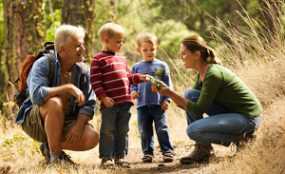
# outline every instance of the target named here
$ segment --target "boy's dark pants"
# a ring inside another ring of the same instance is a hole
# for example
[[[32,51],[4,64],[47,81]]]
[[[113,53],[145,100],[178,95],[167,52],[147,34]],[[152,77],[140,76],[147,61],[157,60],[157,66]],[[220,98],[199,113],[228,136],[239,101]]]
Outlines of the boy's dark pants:
[[[141,136],[141,142],[143,153],[146,154],[153,155],[154,148],[153,145],[153,121],[154,123],[156,132],[162,153],[171,152],[173,149],[172,145],[171,145],[169,136],[168,129],[166,122],[166,116],[164,111],[162,110],[160,105],[150,105],[148,106],[139,107],[138,110],[138,121],[139,129]]]
[[[130,115],[130,108],[132,104],[130,103],[123,103],[114,106],[110,108],[105,108],[101,109],[102,119],[101,127],[100,131],[99,152],[100,153],[99,157],[103,159],[124,158],[128,151],[128,136]]]

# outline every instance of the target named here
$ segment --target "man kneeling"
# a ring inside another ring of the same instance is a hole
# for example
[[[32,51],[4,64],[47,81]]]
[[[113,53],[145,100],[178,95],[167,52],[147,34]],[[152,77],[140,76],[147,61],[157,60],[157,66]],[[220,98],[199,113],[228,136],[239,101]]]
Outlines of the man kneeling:
[[[84,44],[84,40],[85,32],[83,28],[69,25],[60,25],[55,32],[55,50],[48,54],[45,54],[34,62],[27,79],[27,91],[30,97],[24,101],[20,108],[17,118],[17,123],[21,124],[24,131],[35,140],[42,142],[40,149],[45,158],[48,163],[68,162],[73,163],[68,155],[64,153],[63,149],[79,151],[87,150],[95,147],[98,143],[99,137],[97,133],[89,122],[93,118],[95,103],[95,95],[92,91],[89,79],[89,68],[82,62],[85,49]]]

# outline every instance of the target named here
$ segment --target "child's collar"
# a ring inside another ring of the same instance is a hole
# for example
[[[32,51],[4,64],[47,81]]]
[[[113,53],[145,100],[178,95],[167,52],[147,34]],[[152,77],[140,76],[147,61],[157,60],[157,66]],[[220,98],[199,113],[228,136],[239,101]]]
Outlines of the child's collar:
[[[108,54],[115,55],[115,52],[108,50],[102,50],[102,52]]]

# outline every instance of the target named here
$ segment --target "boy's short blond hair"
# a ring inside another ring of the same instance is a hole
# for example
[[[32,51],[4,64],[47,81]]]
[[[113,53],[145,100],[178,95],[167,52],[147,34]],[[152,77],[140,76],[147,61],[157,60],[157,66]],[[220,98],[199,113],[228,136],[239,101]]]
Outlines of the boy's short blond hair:
[[[110,22],[108,23],[107,23],[101,26],[98,32],[99,36],[101,40],[102,41],[104,37],[112,38],[117,35],[119,34],[123,35],[124,34],[124,30],[122,26],[118,24]]]
[[[63,46],[69,37],[74,37],[78,39],[84,39],[85,35],[85,31],[83,27],[79,26],[76,26],[64,24],[58,27],[55,32],[55,42],[56,50],[58,51],[61,46]]]
[[[147,42],[152,44],[154,45],[158,45],[158,39],[154,34],[147,32],[143,32],[138,34],[136,39],[137,45],[139,48],[143,42]]]

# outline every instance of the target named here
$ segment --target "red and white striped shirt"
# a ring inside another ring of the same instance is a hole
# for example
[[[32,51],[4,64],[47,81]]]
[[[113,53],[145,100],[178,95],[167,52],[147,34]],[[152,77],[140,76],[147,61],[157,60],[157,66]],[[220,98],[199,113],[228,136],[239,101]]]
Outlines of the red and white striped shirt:
[[[126,59],[122,58],[123,57],[117,56],[111,52],[107,52],[103,51],[96,54],[92,61],[91,66],[90,75],[91,73],[91,80],[92,88],[99,99],[107,96],[113,99],[116,104],[127,102],[132,102],[130,91],[130,85],[140,83],[140,74],[132,74],[129,69],[127,63]]]

